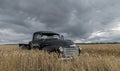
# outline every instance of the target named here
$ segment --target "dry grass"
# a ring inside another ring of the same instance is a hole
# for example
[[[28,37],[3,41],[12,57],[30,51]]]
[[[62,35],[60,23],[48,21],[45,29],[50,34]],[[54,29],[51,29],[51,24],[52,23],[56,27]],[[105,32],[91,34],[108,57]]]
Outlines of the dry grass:
[[[80,56],[78,57],[76,57],[72,60],[67,61],[63,61],[58,58],[56,54],[52,53],[53,54],[48,54],[47,52],[36,50],[23,50],[19,49],[17,45],[4,45],[0,46],[0,71],[120,71],[120,44],[90,44],[88,45],[81,45],[82,49],[82,52]]]

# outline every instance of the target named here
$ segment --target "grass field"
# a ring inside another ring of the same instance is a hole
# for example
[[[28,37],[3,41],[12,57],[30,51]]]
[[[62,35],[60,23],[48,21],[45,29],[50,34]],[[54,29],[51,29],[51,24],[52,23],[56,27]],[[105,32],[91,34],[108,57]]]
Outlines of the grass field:
[[[58,58],[56,54],[53,53],[49,54],[47,52],[36,50],[23,50],[19,49],[17,45],[0,45],[0,71],[120,71],[120,44],[91,44],[85,45],[81,45],[82,51],[81,55],[78,57],[76,57],[72,60],[67,61],[63,61]]]

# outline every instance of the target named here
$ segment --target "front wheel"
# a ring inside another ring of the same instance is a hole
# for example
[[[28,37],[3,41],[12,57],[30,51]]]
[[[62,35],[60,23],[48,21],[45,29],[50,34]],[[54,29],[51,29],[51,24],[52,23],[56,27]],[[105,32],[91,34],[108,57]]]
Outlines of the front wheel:
[[[79,48],[79,55],[77,56],[80,56],[81,52],[81,48]]]

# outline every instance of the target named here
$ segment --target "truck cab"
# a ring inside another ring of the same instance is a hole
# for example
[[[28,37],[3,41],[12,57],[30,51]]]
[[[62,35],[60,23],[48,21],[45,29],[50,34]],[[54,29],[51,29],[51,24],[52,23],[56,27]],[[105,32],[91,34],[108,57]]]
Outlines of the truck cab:
[[[33,35],[33,37],[32,41],[30,41],[27,48],[32,49],[37,48],[41,50],[44,50],[50,52],[56,52],[61,54],[61,56],[66,58],[71,57],[74,55],[79,55],[81,51],[81,48],[74,43],[73,41],[69,40],[65,40],[63,35],[61,35],[57,33],[49,31],[37,31],[39,32],[35,32]]]

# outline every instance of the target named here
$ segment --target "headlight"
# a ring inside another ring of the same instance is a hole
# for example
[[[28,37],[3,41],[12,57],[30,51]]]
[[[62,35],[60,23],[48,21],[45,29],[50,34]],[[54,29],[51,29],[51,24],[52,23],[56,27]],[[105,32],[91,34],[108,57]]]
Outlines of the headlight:
[[[63,47],[60,46],[59,49],[62,53],[63,51]]]
[[[81,46],[80,48],[79,46],[80,50],[82,50]]]

